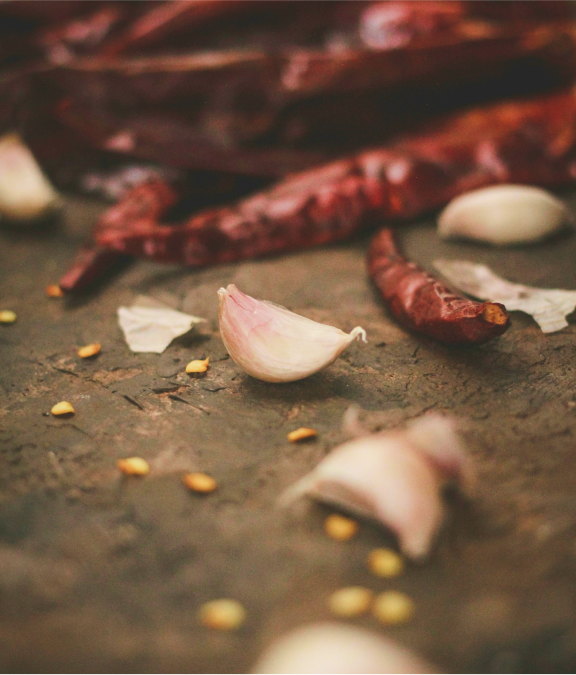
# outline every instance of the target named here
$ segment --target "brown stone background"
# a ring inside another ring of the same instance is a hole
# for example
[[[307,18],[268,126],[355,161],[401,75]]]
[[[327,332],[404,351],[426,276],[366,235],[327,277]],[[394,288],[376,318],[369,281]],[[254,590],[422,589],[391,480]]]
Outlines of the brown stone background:
[[[196,270],[136,261],[91,293],[71,301],[47,299],[43,289],[63,271],[103,205],[69,196],[62,221],[42,230],[0,228],[0,306],[18,312],[17,324],[0,326],[0,667],[1,671],[246,672],[264,647],[284,631],[309,621],[330,618],[325,599],[337,587],[359,583],[378,591],[393,588],[407,592],[416,601],[416,618],[406,627],[384,630],[368,617],[355,623],[387,633],[451,672],[574,672],[576,661],[575,585],[576,581],[576,326],[545,337],[529,316],[514,312],[509,332],[478,349],[447,348],[399,330],[371,288],[363,267],[368,235],[346,244],[262,260]],[[366,554],[375,546],[396,546],[388,531],[362,522],[358,536],[347,544],[328,540],[321,527],[328,508],[304,503],[288,513],[274,508],[278,494],[345,438],[340,428],[343,413],[353,402],[363,407],[365,423],[373,429],[392,427],[429,409],[448,411],[464,419],[464,435],[478,473],[477,493],[469,499],[450,496],[446,524],[429,561],[410,565],[398,580],[378,580],[365,569]],[[294,384],[276,385],[255,381],[241,372],[227,356],[218,334],[216,289],[232,282],[246,293],[278,302],[305,316],[349,330],[360,323],[368,332],[369,345],[355,344],[328,370]],[[576,290],[576,237],[570,232],[538,245],[498,250],[470,244],[440,242],[430,219],[405,227],[400,238],[408,255],[428,267],[436,257],[461,258],[487,263],[498,273],[516,282]],[[162,355],[130,353],[117,324],[116,308],[131,303],[138,294],[148,294],[210,321],[208,325],[175,341]],[[249,618],[238,634],[211,633],[199,626],[195,615],[203,601],[230,596],[244,603]],[[217,478],[220,489],[206,498],[190,494],[180,482],[183,471],[203,470]],[[115,461],[136,454],[149,460],[153,472],[144,479],[121,479]],[[206,379],[191,379],[182,372],[189,359],[210,356],[211,366]],[[287,431],[307,425],[319,430],[317,442],[294,445],[286,441]],[[67,421],[47,415],[53,403],[70,400],[77,414]],[[77,347],[101,341],[102,355],[90,361],[77,358]]]

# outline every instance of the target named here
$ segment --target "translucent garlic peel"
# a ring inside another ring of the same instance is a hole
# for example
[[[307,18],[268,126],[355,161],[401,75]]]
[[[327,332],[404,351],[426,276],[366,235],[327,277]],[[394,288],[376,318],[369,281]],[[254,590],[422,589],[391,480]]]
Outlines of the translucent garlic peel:
[[[42,171],[28,147],[24,144],[18,134],[12,133],[0,137],[0,214],[12,220],[25,222],[36,220],[46,215],[60,206],[61,201],[59,196]]]
[[[287,382],[299,380],[320,371],[331,363],[359,336],[366,342],[366,332],[358,326],[349,335],[334,327],[318,323],[289,311],[285,308],[266,301],[259,301],[243,293],[231,284],[226,289],[222,288],[218,291],[221,336],[228,352],[234,361],[251,376],[269,382]]]
[[[400,645],[385,637],[357,627],[334,622],[327,622],[308,625],[297,629],[273,643],[262,655],[253,669],[253,673],[297,674],[316,673],[436,673],[432,666]]]
[[[452,421],[437,415],[436,419],[422,420],[420,424],[414,423],[407,431],[382,433],[358,438],[341,445],[321,461],[314,470],[286,491],[281,499],[282,504],[287,505],[304,494],[347,510],[357,515],[377,520],[392,530],[398,537],[402,551],[410,557],[417,559],[426,556],[443,519],[443,507],[440,491],[447,475],[459,477],[464,463],[460,448],[453,436]]]
[[[537,187],[521,185],[498,185],[468,192],[453,199],[440,214],[438,222],[438,233],[443,238],[469,238],[497,245],[513,244],[536,241],[545,237],[560,229],[568,219],[567,209],[563,202],[545,190]]]

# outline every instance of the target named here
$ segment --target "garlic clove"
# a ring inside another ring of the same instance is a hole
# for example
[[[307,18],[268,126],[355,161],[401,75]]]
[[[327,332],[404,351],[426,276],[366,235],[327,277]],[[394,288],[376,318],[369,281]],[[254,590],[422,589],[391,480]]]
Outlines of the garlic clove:
[[[289,311],[282,307],[266,301],[260,301],[246,295],[231,284],[225,289],[221,288],[218,292],[219,300],[220,332],[227,351],[235,362],[252,377],[269,382],[290,382],[304,378],[321,370],[330,364],[359,336],[366,343],[366,333],[361,327],[355,327],[349,335],[334,327],[318,323]]]
[[[280,504],[288,505],[304,494],[361,516],[377,520],[390,529],[398,536],[402,552],[413,559],[425,557],[442,522],[444,512],[441,497],[441,490],[446,479],[451,478],[471,484],[471,472],[468,461],[456,435],[456,426],[454,420],[434,414],[429,414],[411,422],[405,430],[381,433],[360,437],[341,445],[324,458],[313,471],[289,488],[280,499]]]
[[[38,220],[61,206],[61,199],[42,171],[30,150],[16,133],[11,133],[0,137],[0,214],[12,220],[22,222]]]
[[[261,656],[253,669],[254,673],[284,674],[329,673],[431,673],[437,672],[430,664],[400,645],[381,635],[353,626],[332,622],[307,625],[297,629],[273,643]]]
[[[547,236],[560,229],[568,219],[567,209],[563,202],[545,190],[537,187],[521,185],[498,185],[471,191],[457,197],[450,202],[441,213],[438,220],[438,234],[444,238],[467,238],[486,242],[496,245],[505,245],[536,241]]]

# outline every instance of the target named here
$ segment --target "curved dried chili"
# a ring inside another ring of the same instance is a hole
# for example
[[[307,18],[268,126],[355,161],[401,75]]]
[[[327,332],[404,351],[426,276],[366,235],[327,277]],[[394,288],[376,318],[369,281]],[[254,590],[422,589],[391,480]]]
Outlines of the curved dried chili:
[[[393,230],[386,228],[377,234],[371,244],[368,255],[368,273],[396,319],[405,327],[445,343],[480,344],[504,333],[509,325],[509,317],[503,304],[489,302],[479,303],[455,294],[431,275],[414,263],[406,260],[400,253],[396,245]]]

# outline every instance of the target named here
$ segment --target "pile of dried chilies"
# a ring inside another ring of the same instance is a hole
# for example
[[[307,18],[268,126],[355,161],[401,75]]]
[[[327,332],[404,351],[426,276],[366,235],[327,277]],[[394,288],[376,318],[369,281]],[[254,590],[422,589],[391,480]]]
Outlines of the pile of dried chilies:
[[[365,226],[411,218],[442,205],[466,190],[503,182],[559,185],[576,178],[576,93],[570,89],[576,65],[576,21],[571,20],[568,2],[516,3],[422,1],[295,3],[207,0],[182,0],[175,2],[1,3],[0,33],[19,34],[19,40],[4,42],[0,59],[7,68],[0,83],[5,97],[0,112],[5,129],[17,127],[57,183],[63,155],[83,154],[86,162],[121,164],[121,157],[172,166],[207,187],[215,206],[198,211],[203,202],[190,196],[181,184],[153,178],[133,188],[99,220],[89,241],[59,284],[68,293],[91,283],[120,253],[191,265],[209,265],[339,241]],[[409,327],[448,342],[482,342],[507,329],[507,314],[497,303],[475,303],[457,297],[398,254],[390,230],[376,237],[369,254],[369,273],[399,320]],[[173,207],[188,198],[192,215],[174,224]],[[265,189],[244,196],[259,185]]]

